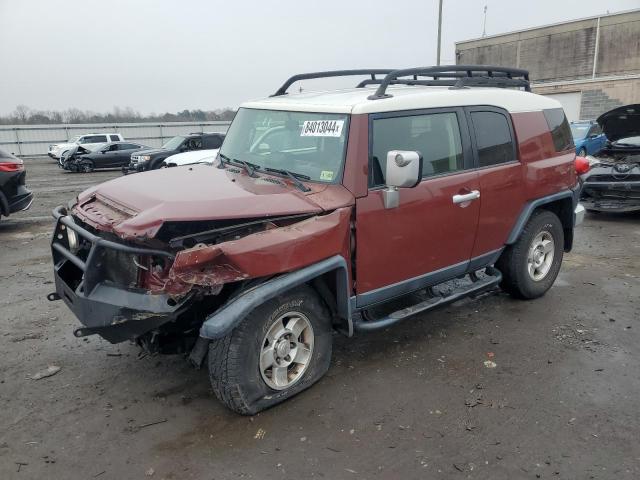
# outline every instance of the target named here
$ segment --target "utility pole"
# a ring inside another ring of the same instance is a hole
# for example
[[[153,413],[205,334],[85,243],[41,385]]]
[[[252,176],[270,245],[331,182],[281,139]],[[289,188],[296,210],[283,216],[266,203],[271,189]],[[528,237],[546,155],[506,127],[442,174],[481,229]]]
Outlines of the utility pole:
[[[483,30],[482,37],[485,37],[486,35],[486,27],[487,9],[487,5],[485,5],[484,8],[484,13],[483,26]]]
[[[443,0],[439,0],[439,13],[438,22],[437,45],[437,63],[438,67],[440,65],[441,49],[441,38],[442,16],[442,12]]]

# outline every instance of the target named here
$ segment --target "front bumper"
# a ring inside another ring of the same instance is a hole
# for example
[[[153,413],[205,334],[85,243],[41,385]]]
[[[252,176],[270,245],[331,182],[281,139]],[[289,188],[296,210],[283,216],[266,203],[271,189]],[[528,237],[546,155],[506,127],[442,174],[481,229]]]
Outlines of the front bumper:
[[[590,181],[586,180],[583,185],[581,197],[581,202],[587,210],[615,212],[628,212],[640,210],[640,181],[610,181],[606,182],[602,181]]]
[[[79,337],[93,334],[97,334],[112,343],[136,339],[142,335],[168,322],[175,321],[191,302],[189,295],[178,302],[166,295],[150,294],[143,289],[134,286],[118,284],[104,274],[105,264],[109,262],[109,251],[131,257],[132,262],[140,255],[162,256],[173,259],[173,255],[167,252],[125,245],[99,237],[73,222],[62,207],[57,207],[53,212],[56,224],[51,244],[56,292],[48,296],[50,300],[62,299],[84,326],[75,330],[73,334]],[[73,252],[69,245],[67,229],[72,229],[85,244],[90,244],[90,248],[86,256],[82,257]]]
[[[146,170],[149,163],[149,161],[140,161],[142,162],[135,161],[131,161],[127,166],[123,166],[122,168],[123,174],[134,173],[141,172]]]

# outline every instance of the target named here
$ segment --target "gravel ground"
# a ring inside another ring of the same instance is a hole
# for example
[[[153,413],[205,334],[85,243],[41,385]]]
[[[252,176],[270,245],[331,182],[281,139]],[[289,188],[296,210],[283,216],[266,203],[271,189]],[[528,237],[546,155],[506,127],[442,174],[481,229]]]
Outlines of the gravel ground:
[[[640,215],[590,215],[577,233],[574,251],[566,256],[559,279],[544,298],[527,303],[498,293],[417,317],[390,329],[349,339],[336,336],[333,363],[328,375],[317,385],[284,404],[250,418],[235,415],[221,406],[211,394],[206,371],[191,369],[182,357],[141,356],[133,344],[112,345],[96,337],[75,339],[71,331],[78,323],[61,302],[49,303],[44,296],[53,290],[49,247],[50,211],[89,185],[119,176],[119,172],[70,174],[60,171],[51,160],[26,160],[28,184],[37,195],[31,210],[0,221],[0,478],[5,479],[236,479],[342,478],[605,479],[640,479],[640,417],[637,402],[640,392]],[[52,364],[61,368],[55,375],[37,380],[30,378]],[[496,363],[495,369],[484,366],[487,359]]]

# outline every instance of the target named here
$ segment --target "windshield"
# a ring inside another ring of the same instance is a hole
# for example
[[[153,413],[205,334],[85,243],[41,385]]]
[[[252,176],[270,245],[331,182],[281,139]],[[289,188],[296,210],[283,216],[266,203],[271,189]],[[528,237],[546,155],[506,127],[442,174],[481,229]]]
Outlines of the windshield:
[[[164,149],[170,150],[174,150],[178,148],[181,145],[185,138],[182,136],[175,136],[165,143],[162,147]]]
[[[262,169],[268,168],[284,170],[307,176],[313,181],[333,183],[340,179],[345,153],[348,115],[337,114],[261,110],[241,108],[236,115],[220,150],[221,154],[230,159],[248,162]]]
[[[574,140],[579,139],[585,138],[590,127],[590,125],[588,124],[571,124],[570,129],[571,127],[571,130],[572,136]]]
[[[68,140],[68,143],[74,143],[78,141],[78,140],[82,137],[78,135],[73,137]]]

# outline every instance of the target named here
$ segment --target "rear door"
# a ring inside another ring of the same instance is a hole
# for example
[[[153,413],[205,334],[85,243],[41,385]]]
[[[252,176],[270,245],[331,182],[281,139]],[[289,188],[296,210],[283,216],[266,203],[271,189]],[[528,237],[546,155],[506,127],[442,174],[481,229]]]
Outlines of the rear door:
[[[120,167],[129,164],[131,154],[135,151],[135,145],[124,143],[118,143],[117,146],[117,150],[112,157],[110,167]]]
[[[91,156],[95,159],[94,162],[96,168],[108,168],[112,167],[117,160],[118,153],[118,144],[111,144],[98,151],[103,153],[97,153]]]
[[[475,195],[479,190],[478,174],[473,169],[473,158],[465,113],[461,108],[433,109],[411,112],[376,114],[370,116],[369,187],[368,196],[356,200],[356,282],[357,305],[364,306],[379,302],[464,273],[468,266],[475,238],[479,212],[479,200],[460,201],[460,195]],[[418,150],[424,158],[423,179],[415,188],[401,189],[399,207],[385,209],[383,197],[386,156],[389,150]]]
[[[517,156],[515,137],[510,115],[507,111],[496,107],[483,106],[465,108],[470,128],[475,160],[479,177],[481,196],[479,203],[480,213],[476,240],[471,257],[481,264],[483,258],[495,256],[503,246],[524,204],[524,194],[522,190],[522,166]]]

